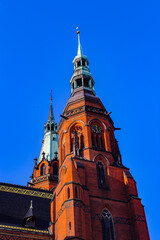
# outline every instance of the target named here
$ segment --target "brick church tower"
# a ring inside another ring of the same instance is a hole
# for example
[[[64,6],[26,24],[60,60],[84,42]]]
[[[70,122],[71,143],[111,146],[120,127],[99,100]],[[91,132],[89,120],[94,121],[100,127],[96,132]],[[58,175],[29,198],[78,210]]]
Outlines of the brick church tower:
[[[99,97],[96,96],[94,88],[94,80],[89,69],[89,62],[87,58],[83,53],[80,41],[80,33],[78,30],[78,49],[77,56],[73,59],[74,72],[70,81],[72,93],[66,105],[58,128],[59,138],[59,181],[53,193],[53,198],[51,202],[51,221],[50,230],[55,240],[71,239],[88,240],[149,240],[149,237],[145,215],[144,208],[138,195],[135,181],[128,168],[123,165],[117,141],[114,132],[116,129],[110,115],[103,105]]]

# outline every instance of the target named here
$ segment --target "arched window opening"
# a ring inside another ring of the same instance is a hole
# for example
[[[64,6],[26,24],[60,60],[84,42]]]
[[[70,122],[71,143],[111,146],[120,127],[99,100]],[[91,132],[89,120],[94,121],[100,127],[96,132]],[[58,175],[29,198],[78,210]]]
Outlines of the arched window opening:
[[[106,177],[105,170],[104,166],[102,162],[97,162],[96,166],[97,170],[97,175],[98,183],[98,187],[102,189],[106,188]]]
[[[101,217],[102,231],[103,240],[115,240],[114,226],[112,217],[110,213],[106,208],[102,213]]]
[[[70,188],[68,186],[68,199],[70,199]]]
[[[82,79],[81,78],[76,80],[77,82],[77,87],[81,87],[82,85]]]
[[[41,169],[41,175],[46,175],[46,165],[44,164],[42,164]]]
[[[85,66],[85,60],[83,58],[82,62],[82,66]]]
[[[77,61],[77,67],[81,66],[81,61]]]
[[[48,123],[47,128],[49,131],[50,129],[50,125]]]
[[[77,185],[75,188],[75,198],[78,198]]]
[[[84,138],[83,134],[81,134],[80,139],[80,149],[83,149],[84,147]]]
[[[51,125],[51,130],[54,131],[54,124]]]
[[[89,79],[85,78],[84,79],[84,85],[85,87],[89,87]]]
[[[72,88],[73,90],[74,88],[74,83],[73,81]]]
[[[58,165],[55,163],[53,166],[53,174],[56,176],[58,176]]]

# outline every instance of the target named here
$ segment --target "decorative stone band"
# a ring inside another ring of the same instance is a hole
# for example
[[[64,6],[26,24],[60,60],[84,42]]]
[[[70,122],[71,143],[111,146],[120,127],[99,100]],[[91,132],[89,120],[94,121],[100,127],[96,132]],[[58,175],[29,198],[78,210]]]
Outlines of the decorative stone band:
[[[37,182],[47,181],[49,178],[49,174],[45,175],[42,176],[38,177],[37,177],[33,179],[33,183],[39,183]]]
[[[20,194],[27,195],[31,196],[44,198],[51,199],[52,199],[52,194],[50,193],[48,193],[37,191],[26,189],[13,187],[0,185],[0,191],[9,192]]]
[[[102,109],[90,106],[85,105],[80,107],[79,107],[69,111],[64,112],[63,116],[64,115],[66,117],[67,117],[77,114],[81,112],[90,112],[99,113],[105,115],[107,115],[107,111],[104,109]]]
[[[75,207],[82,208],[85,213],[90,213],[91,217],[91,219],[100,220],[101,220],[101,215],[98,213],[92,212],[88,206],[84,204],[81,200],[71,199],[66,201],[65,201],[61,208],[58,212],[56,217],[57,217],[55,222],[56,222],[66,208]],[[128,218],[118,217],[118,216],[114,218],[114,224],[124,224],[131,225],[134,221],[138,221],[145,222],[144,216],[140,215],[136,215],[132,218]]]
[[[52,174],[47,174],[39,177],[37,177],[33,179],[33,183],[36,183],[49,180],[58,181],[58,176],[56,176]]]
[[[15,230],[20,231],[24,231],[36,233],[49,234],[49,232],[48,231],[33,229],[29,228],[25,228],[12,226],[4,225],[0,225],[0,229]]]

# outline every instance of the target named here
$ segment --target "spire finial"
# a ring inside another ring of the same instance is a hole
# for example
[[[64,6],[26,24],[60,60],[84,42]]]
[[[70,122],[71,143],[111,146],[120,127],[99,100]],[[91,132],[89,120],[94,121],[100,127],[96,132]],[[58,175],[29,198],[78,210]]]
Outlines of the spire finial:
[[[30,204],[30,208],[33,208],[33,201],[31,200]]]
[[[82,56],[83,54],[83,53],[80,41],[80,32],[78,27],[76,27],[78,36],[78,49],[77,56]]]
[[[52,103],[52,88],[51,91],[50,96],[50,100]]]

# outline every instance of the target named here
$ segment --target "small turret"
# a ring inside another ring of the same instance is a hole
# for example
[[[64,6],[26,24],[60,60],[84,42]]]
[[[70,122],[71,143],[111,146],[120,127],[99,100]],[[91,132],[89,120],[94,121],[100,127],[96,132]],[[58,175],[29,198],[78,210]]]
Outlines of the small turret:
[[[24,218],[24,223],[25,227],[35,228],[35,217],[34,213],[33,204],[32,200],[31,200],[29,209],[28,210]]]
[[[89,91],[94,95],[95,95],[94,88],[94,80],[90,72],[89,67],[89,62],[87,56],[86,57],[83,53],[82,47],[80,41],[80,32],[79,30],[77,31],[78,37],[78,48],[77,55],[74,59],[73,62],[74,68],[74,72],[72,77],[70,81],[72,94],[73,96],[75,89],[80,88],[81,88],[85,89]]]

